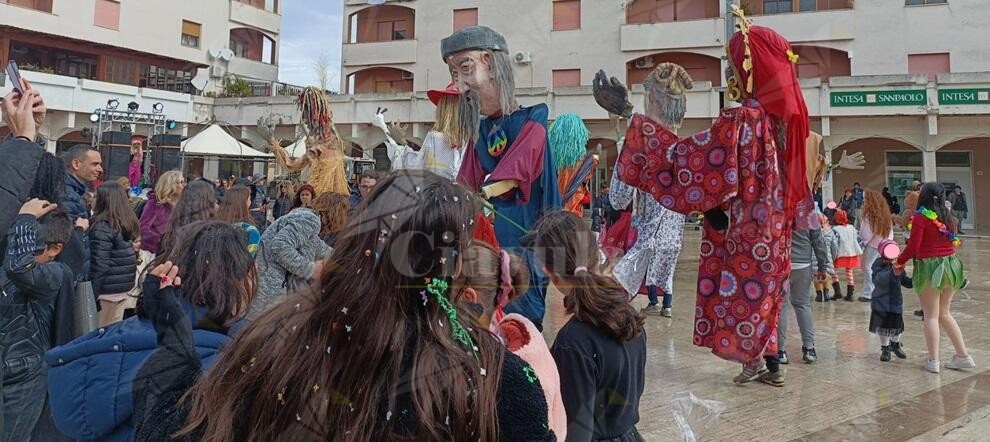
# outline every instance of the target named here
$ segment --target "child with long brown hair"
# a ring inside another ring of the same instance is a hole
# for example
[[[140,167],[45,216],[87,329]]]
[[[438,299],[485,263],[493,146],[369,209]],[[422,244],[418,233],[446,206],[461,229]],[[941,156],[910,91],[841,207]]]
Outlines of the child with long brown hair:
[[[217,209],[215,218],[228,224],[243,223],[255,225],[255,220],[250,211],[251,201],[251,190],[247,187],[243,185],[236,185],[227,190]]]
[[[833,283],[837,297],[842,293],[838,274],[840,269],[844,269],[847,285],[845,301],[853,302],[853,295],[855,288],[854,269],[861,267],[861,257],[863,250],[859,242],[858,233],[855,227],[851,225],[847,212],[839,209],[835,214],[835,224],[832,229],[838,239],[839,248],[835,257]]]
[[[333,247],[338,233],[343,229],[347,222],[350,205],[348,198],[341,194],[330,192],[325,192],[316,198],[312,204],[312,208],[320,218],[321,222],[321,226],[319,236],[329,247]]]
[[[554,286],[564,294],[564,308],[572,317],[558,333],[551,350],[560,374],[561,393],[568,420],[568,438],[575,440],[642,440],[635,427],[639,420],[639,403],[644,387],[646,354],[645,317],[630,305],[625,291],[616,281],[598,272],[599,252],[594,235],[583,221],[572,213],[558,211],[546,214],[534,228],[534,252],[542,263]],[[616,396],[624,400],[613,401]]]
[[[547,406],[537,377],[530,366],[508,351],[462,305],[461,295],[449,290],[470,237],[477,208],[464,189],[430,173],[409,170],[389,176],[366,197],[363,210],[348,222],[331,259],[338,270],[325,272],[317,285],[284,300],[241,332],[208,374],[199,376],[197,361],[187,343],[190,330],[161,324],[158,336],[164,346],[148,360],[168,369],[149,371],[134,401],[142,406],[134,418],[142,440],[162,440],[174,436],[217,441],[254,440],[512,440],[545,441],[555,439],[547,424]],[[187,401],[176,403],[189,387]]]
[[[90,277],[94,292],[98,297],[101,307],[99,318],[100,325],[104,326],[122,320],[125,309],[131,307],[128,292],[135,286],[137,266],[137,257],[134,252],[133,242],[140,236],[140,223],[128,201],[127,190],[115,181],[106,181],[98,187],[94,214],[90,230],[88,231],[91,257]]]
[[[893,216],[890,211],[890,207],[882,194],[873,190],[866,190],[859,235],[859,240],[864,249],[864,258],[862,263],[862,269],[864,273],[864,286],[863,293],[858,300],[862,302],[870,302],[874,288],[873,275],[873,264],[880,256],[878,249],[879,244],[885,240],[893,240]]]

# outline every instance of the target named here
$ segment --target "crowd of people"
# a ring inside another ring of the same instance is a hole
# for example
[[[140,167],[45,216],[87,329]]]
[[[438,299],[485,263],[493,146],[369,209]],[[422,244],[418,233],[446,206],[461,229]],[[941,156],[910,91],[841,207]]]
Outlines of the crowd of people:
[[[938,330],[945,329],[956,350],[945,368],[975,368],[950,309],[953,293],[964,285],[963,267],[954,254],[965,197],[948,195],[934,182],[920,187],[906,223],[910,238],[902,253],[893,241],[895,218],[884,195],[858,187],[820,213],[811,202],[816,183],[804,181],[808,115],[798,88],[788,89],[753,76],[753,69],[789,72],[797,85],[787,41],[770,29],[750,25],[745,20],[728,45],[741,106],[724,110],[712,129],[679,139],[691,77],[683,67],[663,62],[645,80],[644,114],[633,114],[625,86],[601,72],[595,82],[595,96],[602,108],[631,120],[607,195],[613,208],[630,211],[623,228],[616,216],[599,235],[582,216],[588,197],[587,128],[569,116],[548,127],[547,105],[518,106],[506,39],[487,27],[467,27],[443,40],[441,49],[454,81],[444,90],[430,92],[440,120],[420,150],[408,146],[399,126],[379,123],[392,145],[393,171],[385,176],[368,170],[357,176],[351,193],[317,192],[312,184],[281,181],[269,187],[265,175],[214,181],[173,171],[162,172],[141,198],[132,191],[135,176],[93,184],[105,176],[100,153],[86,145],[73,146],[59,159],[39,146],[38,130],[44,123],[44,100],[29,84],[3,98],[3,117],[12,134],[0,148],[18,173],[7,174],[0,163],[2,251],[0,341],[3,357],[2,425],[4,440],[393,440],[643,440],[636,427],[647,374],[645,317],[671,315],[674,270],[681,251],[685,215],[704,213],[693,343],[744,367],[733,382],[784,386],[786,318],[793,310],[800,329],[804,362],[817,360],[811,302],[843,298],[838,269],[845,270],[847,302],[855,295],[854,268],[865,269],[863,298],[871,302],[870,331],[882,337],[881,360],[905,357],[899,338],[904,329],[901,286],[912,287],[921,295],[928,371],[939,372]],[[549,287],[560,292],[569,319],[549,346],[541,334]],[[642,291],[650,304],[638,311],[630,301]],[[608,246],[622,243],[622,252],[609,258]],[[913,279],[905,276],[907,262],[913,261]],[[757,52],[755,67],[742,59]]]

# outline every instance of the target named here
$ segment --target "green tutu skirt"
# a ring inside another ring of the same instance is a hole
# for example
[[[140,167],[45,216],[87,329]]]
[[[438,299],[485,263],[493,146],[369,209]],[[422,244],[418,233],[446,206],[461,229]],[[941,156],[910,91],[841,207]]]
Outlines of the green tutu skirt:
[[[963,264],[956,256],[952,255],[943,257],[914,260],[914,272],[912,276],[914,289],[920,295],[926,288],[933,288],[940,291],[950,289],[959,290],[962,286],[964,282],[963,269]]]

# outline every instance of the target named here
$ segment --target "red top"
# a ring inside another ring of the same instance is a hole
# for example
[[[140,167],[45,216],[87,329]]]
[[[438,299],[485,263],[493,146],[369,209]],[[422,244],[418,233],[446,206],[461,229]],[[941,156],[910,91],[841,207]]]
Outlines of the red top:
[[[910,239],[904,251],[899,257],[897,261],[899,265],[902,265],[910,259],[923,259],[950,256],[955,253],[955,249],[952,243],[938,228],[934,223],[923,215],[919,214],[914,214],[911,219],[912,225]]]

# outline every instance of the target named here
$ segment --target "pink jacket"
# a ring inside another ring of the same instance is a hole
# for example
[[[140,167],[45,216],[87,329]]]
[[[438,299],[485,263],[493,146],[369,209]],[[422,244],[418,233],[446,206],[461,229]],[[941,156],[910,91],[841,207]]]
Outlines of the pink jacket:
[[[556,364],[541,333],[530,320],[518,314],[512,313],[506,315],[501,322],[492,325],[492,331],[505,340],[506,348],[529,364],[535,371],[539,379],[545,395],[548,406],[549,426],[559,441],[566,440],[567,418],[560,392],[560,379]]]

